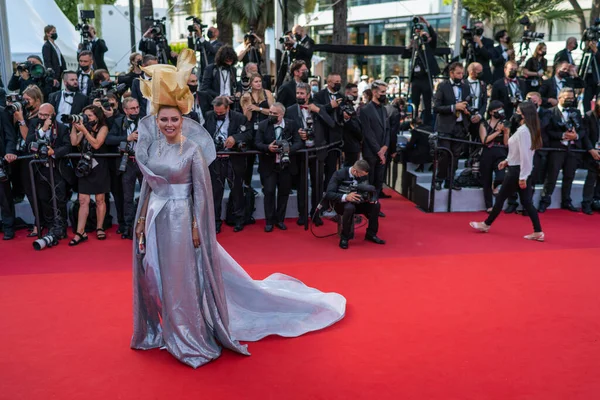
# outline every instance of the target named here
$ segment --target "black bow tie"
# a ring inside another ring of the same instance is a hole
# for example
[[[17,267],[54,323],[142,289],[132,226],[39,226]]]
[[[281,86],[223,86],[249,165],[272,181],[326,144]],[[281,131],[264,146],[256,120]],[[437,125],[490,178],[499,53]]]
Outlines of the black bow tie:
[[[459,89],[462,85],[462,83],[452,83],[453,88],[454,87],[459,87]]]
[[[64,96],[67,97],[74,97],[74,94],[76,93],[70,93],[64,92]]]

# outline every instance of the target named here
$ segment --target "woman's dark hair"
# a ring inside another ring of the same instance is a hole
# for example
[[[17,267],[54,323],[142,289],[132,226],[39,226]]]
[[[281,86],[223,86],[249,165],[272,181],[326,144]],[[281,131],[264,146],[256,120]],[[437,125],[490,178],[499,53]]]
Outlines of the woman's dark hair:
[[[537,150],[543,146],[541,135],[540,124],[539,116],[537,111],[537,107],[532,101],[526,101],[517,106],[523,116],[525,124],[529,130],[531,137],[531,144],[532,142],[531,150]]]
[[[234,64],[238,60],[237,55],[232,47],[228,45],[224,45],[220,47],[215,56],[215,65],[219,67],[229,67],[226,63],[227,60],[232,60]]]
[[[366,95],[369,101],[372,101],[373,97],[373,94],[371,89],[365,89],[362,95]]]
[[[95,115],[98,121],[96,128],[98,131],[102,126],[106,126],[106,119],[103,111],[102,108],[94,105],[87,105],[82,111],[82,115],[85,111],[90,110]]]
[[[503,36],[507,33],[507,30],[503,29],[495,33],[494,38],[498,43]]]
[[[54,29],[56,29],[55,26],[51,25],[48,25],[44,27],[44,41],[47,41],[49,38],[49,33]]]
[[[494,110],[501,109],[499,108],[504,108],[504,104],[502,101],[498,100],[492,100],[489,105],[487,110],[489,114],[490,113]]]

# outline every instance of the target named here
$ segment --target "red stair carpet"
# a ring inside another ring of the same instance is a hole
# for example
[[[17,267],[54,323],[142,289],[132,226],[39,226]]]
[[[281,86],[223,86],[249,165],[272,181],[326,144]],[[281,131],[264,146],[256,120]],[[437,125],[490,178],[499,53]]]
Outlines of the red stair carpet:
[[[64,241],[56,248],[35,252],[22,230],[12,242],[0,243],[0,399],[262,399],[441,399],[581,399],[600,399],[600,217],[552,210],[540,216],[548,241],[540,244],[521,239],[532,230],[528,218],[516,215],[501,215],[489,234],[473,233],[467,222],[484,218],[484,214],[426,214],[396,195],[381,202],[387,218],[381,220],[380,236],[389,242],[383,247],[363,241],[364,227],[359,229],[347,252],[337,248],[338,238],[316,239],[289,220],[287,232],[263,233],[264,221],[235,234],[229,227],[217,238],[254,278],[263,278],[276,271],[290,274],[321,290],[339,292],[348,298],[347,318],[326,330],[291,339],[270,337],[250,345],[251,358],[224,351],[221,358],[195,371],[180,363],[164,351],[133,351],[128,348],[131,331],[131,244],[110,231],[104,243],[91,238],[88,242],[70,249]],[[335,225],[329,223],[315,230],[320,234],[335,231]]]

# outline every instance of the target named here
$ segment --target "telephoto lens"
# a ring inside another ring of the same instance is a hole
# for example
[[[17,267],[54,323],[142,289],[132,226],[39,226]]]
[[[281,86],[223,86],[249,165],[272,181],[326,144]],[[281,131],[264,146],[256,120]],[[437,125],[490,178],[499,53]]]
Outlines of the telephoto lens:
[[[47,247],[49,248],[58,245],[59,242],[56,236],[52,234],[48,234],[39,239],[35,240],[33,243],[33,248],[37,251],[39,251]]]

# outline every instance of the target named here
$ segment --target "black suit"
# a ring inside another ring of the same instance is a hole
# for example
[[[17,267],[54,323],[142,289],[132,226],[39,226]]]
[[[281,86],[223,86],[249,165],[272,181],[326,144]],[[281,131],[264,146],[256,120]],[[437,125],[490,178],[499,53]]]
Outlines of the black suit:
[[[548,157],[548,167],[547,176],[542,194],[541,204],[548,206],[551,204],[551,197],[555,187],[559,172],[562,170],[563,174],[561,191],[562,195],[561,200],[561,205],[566,205],[571,204],[571,198],[570,196],[572,184],[580,158],[580,154],[569,150],[582,148],[582,141],[586,134],[586,129],[581,116],[577,110],[577,119],[581,128],[577,131],[578,139],[565,145],[561,142],[565,129],[561,125],[563,121],[563,116],[558,106],[550,109],[551,115],[547,130],[549,141],[549,147],[561,149],[568,151],[550,151]]]
[[[219,156],[210,164],[209,168],[211,176],[215,214],[217,225],[221,225],[222,207],[221,208],[226,181],[228,183],[231,190],[229,201],[233,203],[233,214],[236,224],[242,225],[244,217],[244,203],[243,182],[246,166],[246,161],[244,156],[237,156]],[[251,131],[247,125],[248,123],[244,115],[238,112],[230,110],[228,115],[229,121],[227,132],[227,137],[234,137],[236,144],[243,142],[247,143],[252,140]],[[206,118],[204,126],[215,140],[219,129],[223,125],[224,121],[217,121],[214,111],[210,111],[206,114]],[[244,129],[240,129],[243,125]]]
[[[66,70],[66,62],[61,52],[60,58],[54,47],[49,41],[45,41],[45,42],[42,48],[42,52],[45,68],[51,68],[54,72],[54,78],[60,82],[62,77],[62,73]]]
[[[557,52],[554,58],[554,62],[553,65],[556,66],[560,63],[563,62],[567,62],[574,65],[574,61],[571,52],[569,51],[566,48],[562,50],[558,52]]]
[[[312,62],[312,58],[314,51],[315,41],[307,35],[298,42],[297,41],[297,45],[290,50],[290,55],[292,59],[297,60],[303,60],[310,72]]]
[[[480,63],[482,66],[482,71],[483,75],[482,80],[487,84],[492,84],[492,73],[490,65],[494,51],[494,41],[491,39],[485,37],[481,37],[483,47],[479,47],[475,42],[474,45],[474,54],[475,58],[474,61]],[[461,54],[461,58],[466,58],[467,54],[467,48],[463,46]],[[465,64],[465,69],[468,68],[469,64]]]
[[[13,196],[9,180],[4,182],[0,182],[0,210],[2,219],[3,231],[5,235],[9,235],[13,233],[15,216],[15,210]],[[3,107],[0,107],[0,158],[3,159],[6,154],[16,154],[16,134],[13,126],[10,121],[8,114]]]
[[[505,58],[504,51],[505,51],[500,44],[495,46],[491,54],[491,60],[494,67],[492,77],[492,81],[490,82],[495,82],[500,79],[504,78],[504,66],[507,61],[511,58],[507,55]]]
[[[77,92],[72,96],[73,100],[70,111],[69,115],[81,114],[83,110],[86,106],[90,104],[88,97],[81,93]],[[54,108],[57,115],[57,120],[59,120],[59,110],[60,104],[64,101],[63,90],[56,92],[52,93],[49,98],[49,103],[52,104]]]
[[[381,162],[378,153],[384,145],[389,147],[390,141],[390,128],[386,108],[382,105],[378,105],[373,102],[371,102],[361,109],[359,120],[362,128],[363,138],[363,147],[362,151],[363,157],[369,164],[369,182],[376,188],[378,193],[380,193],[383,185],[385,169],[385,164]]]
[[[147,114],[148,100],[143,97],[140,86],[140,79],[144,78],[140,78],[138,79],[134,79],[131,88],[131,97],[135,98],[138,101],[140,110],[139,115],[140,119],[146,116]]]
[[[93,53],[94,69],[103,69],[108,70],[107,66],[104,59],[104,55],[108,50],[105,41],[102,39],[98,38],[92,42],[91,52]]]
[[[520,102],[525,100],[527,92],[527,84],[523,79],[517,78],[516,89],[508,83],[507,79],[502,78],[496,81],[495,81],[492,87],[491,100],[498,100],[503,102],[506,118],[510,120],[515,110],[515,104],[510,100],[513,98]]]
[[[142,38],[140,41],[138,46],[143,55],[149,54],[157,57],[159,63],[168,64],[169,62],[175,65],[177,62],[177,58],[171,56],[171,49],[169,45],[166,45],[165,54],[159,54],[158,49],[156,44],[153,40],[146,38]]]
[[[441,137],[438,143],[439,147],[444,147],[450,149],[454,157],[454,162],[450,172],[453,176],[457,168],[459,156],[464,146],[460,143],[444,140],[443,136],[462,139],[466,138],[470,121],[470,117],[466,115],[462,114],[462,121],[457,120],[455,105],[459,102],[467,101],[471,96],[470,91],[470,86],[464,82],[460,83],[459,95],[458,99],[454,91],[454,86],[448,80],[439,85],[434,100],[434,110],[437,114],[436,128]],[[439,156],[438,180],[448,180],[449,166],[450,158],[444,150]]]
[[[277,92],[277,101],[283,104],[287,108],[296,104],[296,81],[293,79],[280,86]]]
[[[373,237],[377,235],[379,225],[378,221],[380,209],[380,202],[370,203],[355,203],[342,201],[343,196],[340,192],[340,186],[349,182],[355,180],[359,183],[365,183],[363,179],[358,179],[351,175],[350,171],[350,167],[345,167],[334,173],[328,184],[326,194],[326,198],[334,204],[334,208],[338,214],[342,215],[342,225],[341,240],[350,240],[352,236],[352,224],[354,216],[356,213],[365,215],[369,219],[369,224],[366,232],[367,236]]]
[[[595,190],[599,185],[599,170],[600,164],[592,158],[593,157],[587,152],[584,156],[584,165],[588,170],[583,189],[582,207],[585,209],[590,207],[594,199]],[[592,111],[588,111],[584,120],[586,126],[587,134],[583,139],[583,148],[588,152],[593,149],[597,149],[600,140],[599,129],[600,118]]]
[[[555,75],[552,78],[545,80],[540,88],[540,93],[542,97],[542,106],[547,108],[551,108],[553,106],[547,100],[551,98],[557,100],[559,91]],[[563,88],[584,88],[584,83],[582,79],[578,77],[576,78],[569,77],[564,79]]]
[[[205,70],[203,76],[200,91],[205,92],[214,99],[216,97],[221,96],[221,75],[229,78],[230,84],[230,92],[226,95],[231,96],[235,94],[237,83],[236,71],[234,67],[219,67],[214,64],[209,64]]]
[[[470,88],[471,101],[470,102],[471,106],[474,106],[477,99],[478,105],[477,110],[481,118],[480,123],[471,123],[469,127],[469,133],[472,141],[479,141],[479,129],[481,122],[484,118],[486,113],[488,101],[487,86],[486,82],[482,80],[478,80],[474,82],[469,81],[467,77],[463,81],[468,84]]]
[[[263,120],[259,125],[255,140],[256,149],[264,153],[259,156],[259,165],[258,170],[261,176],[261,180],[263,185],[265,218],[267,225],[273,225],[277,223],[283,223],[285,217],[291,184],[291,176],[295,173],[294,169],[298,167],[293,163],[286,167],[276,162],[276,154],[269,151],[268,147],[276,138],[274,126],[267,120]],[[293,120],[288,119],[284,119],[285,126],[280,138],[286,138],[292,147],[290,149],[292,153],[302,148],[303,143],[299,136],[298,127]],[[274,201],[277,196],[277,202]]]
[[[326,143],[330,144],[343,141],[343,114],[341,111],[340,107],[332,107],[331,104],[332,97],[336,98],[341,98],[344,96],[340,93],[331,93],[328,88],[326,88],[313,95],[313,102],[325,110],[334,122],[334,126],[326,130]],[[335,171],[337,170],[340,153],[337,151],[329,151],[325,161],[325,177],[324,184],[326,185]]]
[[[195,44],[193,37],[188,37],[188,47],[202,53],[201,67],[201,71],[204,71],[207,66],[214,63],[214,60],[216,53],[223,44],[217,40],[213,42],[206,40],[202,40],[198,37],[195,38]]]
[[[66,183],[58,171],[58,160],[68,154],[71,148],[69,133],[67,126],[56,121],[51,128],[50,133],[51,137],[48,139],[50,147],[54,150],[54,158],[55,165],[52,172],[54,176],[54,187],[57,205],[59,213],[58,220],[55,220],[52,199],[52,189],[50,185],[50,170],[47,164],[34,164],[34,177],[39,213],[40,211],[39,220],[42,227],[46,228],[52,233],[59,235],[65,234],[67,225],[67,212]],[[28,149],[32,142],[39,140],[40,136],[38,130],[44,122],[35,117],[31,122],[26,141],[26,146]]]
[[[80,68],[77,72],[80,93],[84,94],[85,96],[89,97],[94,89],[93,78],[93,72],[91,69],[86,75]],[[83,84],[87,84],[87,85],[84,91],[83,87]]]

